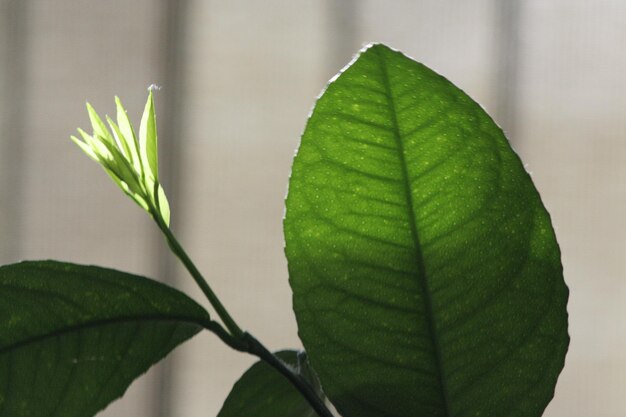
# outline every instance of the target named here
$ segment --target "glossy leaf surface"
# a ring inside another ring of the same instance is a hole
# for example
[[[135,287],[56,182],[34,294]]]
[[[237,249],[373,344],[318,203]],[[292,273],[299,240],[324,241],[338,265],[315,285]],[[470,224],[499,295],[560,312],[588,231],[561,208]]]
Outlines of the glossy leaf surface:
[[[317,415],[299,391],[290,384],[284,376],[263,361],[259,361],[249,368],[234,386],[217,417],[246,417],[250,416],[261,417],[316,417]],[[279,358],[295,369],[300,366],[305,375],[310,372],[305,362],[299,364],[297,351],[291,350],[285,350],[275,353]]]
[[[180,292],[148,279],[108,269],[47,261],[43,262],[27,262],[0,267],[0,415],[15,417],[89,417],[123,394],[132,381],[161,359],[175,347],[198,332],[209,318],[207,313],[196,303]]]
[[[402,54],[379,44],[368,48],[330,84],[319,99],[305,129],[290,180],[285,223],[286,251],[299,333],[325,392],[344,417],[470,417],[539,417],[553,395],[557,377],[562,368],[568,344],[566,302],[569,294],[563,280],[560,253],[549,217],[530,178],[501,131],[483,109],[449,81]]]

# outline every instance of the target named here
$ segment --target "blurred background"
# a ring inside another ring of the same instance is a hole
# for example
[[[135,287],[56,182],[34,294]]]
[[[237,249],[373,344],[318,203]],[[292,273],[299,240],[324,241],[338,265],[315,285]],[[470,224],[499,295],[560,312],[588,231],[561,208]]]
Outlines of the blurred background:
[[[0,0],[0,262],[48,258],[108,266],[156,278],[201,296],[167,250],[151,221],[68,139],[78,126],[89,127],[84,104],[88,99],[100,113],[114,114],[114,95],[119,95],[137,124],[151,83],[162,86],[156,97],[163,182],[172,205],[174,230],[236,319],[272,349],[299,347],[283,250],[282,224],[283,204],[292,157],[312,105],[325,84],[367,42],[380,41],[401,50],[446,76],[480,102],[503,128],[526,164],[553,218],[562,249],[566,280],[570,288],[570,352],[546,417],[626,417],[626,81],[626,2],[619,0],[471,0],[376,1],[356,0],[177,1],[173,0]],[[203,334],[177,349],[171,357],[132,385],[126,396],[109,407],[98,416],[192,417],[216,415],[231,386],[255,359],[229,350],[211,334]]]

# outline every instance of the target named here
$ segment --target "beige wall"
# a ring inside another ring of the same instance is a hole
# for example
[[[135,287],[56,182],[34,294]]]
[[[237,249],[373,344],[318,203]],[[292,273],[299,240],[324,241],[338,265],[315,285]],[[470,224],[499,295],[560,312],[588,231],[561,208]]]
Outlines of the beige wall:
[[[168,192],[176,196],[173,228],[238,321],[273,349],[299,346],[288,287],[281,226],[283,203],[291,160],[308,113],[325,82],[366,42],[383,41],[419,60],[448,77],[484,105],[502,123],[527,164],[557,227],[571,299],[569,307],[572,341],[568,360],[546,417],[617,417],[626,413],[626,287],[624,255],[626,241],[626,88],[622,78],[626,70],[626,2],[603,0],[500,2],[496,0],[361,1],[301,0],[171,2],[151,0],[122,1],[0,0],[0,193],[1,262],[12,262],[20,259],[53,258],[104,265],[165,279],[200,296],[184,274],[166,275],[165,248],[147,217],[114,187],[96,165],[83,156],[67,139],[75,127],[88,125],[83,103],[89,99],[100,112],[114,113],[112,95],[119,94],[137,121],[149,85],[156,82],[164,88],[156,97],[161,132],[168,132],[165,120],[178,127],[160,142],[175,155],[164,181]],[[212,335],[202,335],[177,350],[167,365],[150,371],[148,377],[133,384],[127,396],[104,411],[101,416],[155,416],[191,417],[215,415],[232,384],[254,359],[228,350]],[[182,14],[175,53],[168,49],[169,7],[177,2]],[[175,96],[177,120],[161,112],[171,107]],[[20,117],[8,118],[18,105]],[[507,62],[516,63],[514,72],[507,68]]]

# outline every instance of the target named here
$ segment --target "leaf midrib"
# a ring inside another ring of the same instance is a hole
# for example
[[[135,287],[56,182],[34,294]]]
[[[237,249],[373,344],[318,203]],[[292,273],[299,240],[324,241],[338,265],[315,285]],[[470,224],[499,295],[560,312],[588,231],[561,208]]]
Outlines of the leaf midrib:
[[[393,134],[399,154],[404,191],[407,204],[410,229],[416,252],[415,262],[418,270],[417,278],[423,293],[423,297],[429,334],[433,347],[438,378],[441,389],[442,401],[444,408],[445,416],[450,417],[448,394],[447,385],[443,369],[441,354],[441,349],[435,325],[432,301],[430,290],[426,276],[426,272],[423,255],[415,218],[415,214],[414,204],[409,179],[404,147],[398,121],[396,114],[397,110],[384,57],[378,47],[375,50],[382,76],[383,85],[385,90],[385,95],[391,109],[390,114]]]
[[[207,322],[202,319],[192,317],[182,316],[143,315],[141,316],[127,316],[98,320],[89,321],[72,325],[34,336],[21,340],[0,348],[0,355],[19,349],[33,343],[83,330],[106,326],[116,324],[123,324],[147,322],[175,322],[181,324],[185,324],[196,325],[200,328],[207,328]]]

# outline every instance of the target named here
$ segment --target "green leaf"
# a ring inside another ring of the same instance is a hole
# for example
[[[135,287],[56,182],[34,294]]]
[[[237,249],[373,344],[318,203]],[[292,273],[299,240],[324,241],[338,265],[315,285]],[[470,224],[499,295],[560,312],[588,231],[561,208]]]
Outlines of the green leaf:
[[[153,196],[157,209],[165,223],[165,225],[169,227],[170,223],[170,216],[171,218],[170,209],[169,203],[167,197],[160,183],[155,183],[157,188],[157,192],[155,196]]]
[[[144,169],[152,175],[154,179],[158,181],[158,165],[157,142],[157,130],[153,94],[152,90],[150,90],[148,99],[146,103],[140,126],[140,132],[139,139],[140,151],[142,162]]]
[[[107,149],[108,153],[113,157],[108,160],[103,160],[101,163],[105,168],[113,172],[121,180],[127,185],[132,194],[137,194],[141,195],[144,191],[140,182],[139,174],[135,172],[129,161],[122,155],[122,153],[115,145],[105,141],[100,141]]]
[[[382,45],[372,45],[332,82],[318,101],[306,127],[294,164],[286,203],[285,234],[290,277],[300,335],[325,392],[343,416],[452,417],[539,417],[552,397],[568,345],[566,302],[569,294],[563,280],[560,253],[548,215],[531,180],[499,128],[480,106],[446,79],[413,60]]]
[[[113,145],[114,141],[111,135],[106,126],[90,103],[86,103],[86,105],[88,112],[93,131],[95,136],[97,135],[103,138]]]
[[[108,162],[104,161],[101,164],[103,169],[109,176],[118,187],[142,208],[147,211],[150,211],[147,203],[140,194],[134,193],[126,182],[120,179],[116,173],[112,171]]]
[[[88,134],[82,129],[78,128],[77,130],[83,139],[85,144],[90,148],[96,157],[98,162],[105,161],[109,161],[113,159],[113,155],[109,151],[105,144],[96,137],[95,138]],[[81,149],[85,150],[81,145]]]
[[[80,149],[92,159],[97,162],[99,162],[99,159],[97,155],[90,146],[76,137],[72,135],[70,137],[73,142],[78,145]]]
[[[143,172],[138,150],[137,140],[129,118],[125,109],[122,104],[120,99],[116,95],[115,99],[117,112],[116,119],[117,117],[117,125],[119,128],[119,132],[115,132],[120,136],[118,139],[126,143],[122,148],[130,151],[129,160],[137,173]],[[112,126],[114,130],[114,132],[116,127]]]
[[[217,417],[316,417],[317,415],[300,392],[289,383],[286,378],[265,362],[259,361],[246,371],[232,389]],[[285,350],[275,353],[279,358],[295,369],[300,368],[302,374],[308,374],[311,382],[314,377],[306,362],[298,361],[298,351],[290,350]]]
[[[105,116],[113,134],[114,138],[118,148],[122,153],[128,161],[132,162],[132,157],[133,153],[128,141],[124,137],[119,127],[109,116]],[[133,164],[133,168],[135,167]]]
[[[176,346],[196,334],[209,319],[208,314],[196,303],[180,292],[148,279],[108,269],[48,261],[19,263],[0,268],[0,415],[15,417],[89,417],[123,394],[132,381],[165,356]]]

